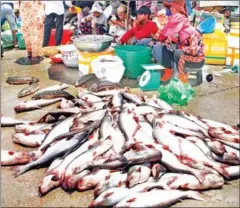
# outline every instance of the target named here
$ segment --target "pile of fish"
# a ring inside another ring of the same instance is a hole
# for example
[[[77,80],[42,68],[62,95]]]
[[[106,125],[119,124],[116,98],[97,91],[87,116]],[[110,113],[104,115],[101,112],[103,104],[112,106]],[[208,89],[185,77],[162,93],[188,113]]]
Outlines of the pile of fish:
[[[228,179],[239,178],[240,157],[239,153],[240,147],[239,128],[214,121],[201,118],[185,112],[174,110],[170,105],[154,96],[150,97],[133,94],[126,89],[113,89],[96,92],[91,92],[79,86],[77,98],[65,95],[60,97],[48,96],[52,93],[41,92],[44,96],[34,95],[37,100],[27,101],[15,107],[16,112],[36,109],[41,106],[40,101],[60,102],[60,109],[46,114],[36,121],[25,121],[2,117],[1,126],[15,126],[16,132],[13,136],[13,142],[24,146],[36,148],[29,152],[19,152],[7,150],[1,150],[1,165],[16,165],[14,175],[18,177],[30,170],[48,166],[46,173],[39,186],[39,193],[43,195],[60,186],[65,190],[70,191],[76,190],[81,191],[94,189],[95,200],[88,207],[108,206],[121,207],[166,207],[174,204],[183,199],[189,198],[197,200],[204,200],[197,190],[221,188]],[[39,102],[35,107],[27,102]]]

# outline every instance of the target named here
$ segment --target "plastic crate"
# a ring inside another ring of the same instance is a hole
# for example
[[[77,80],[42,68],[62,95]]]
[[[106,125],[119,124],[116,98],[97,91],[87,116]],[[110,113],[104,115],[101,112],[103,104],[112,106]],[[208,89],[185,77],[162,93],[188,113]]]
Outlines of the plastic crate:
[[[71,36],[72,38],[73,32],[72,30],[64,29],[63,28],[63,33],[61,41],[61,45],[63,45],[67,44],[72,43]],[[49,46],[56,46],[55,37],[56,29],[52,29],[51,32],[50,39],[48,45]]]

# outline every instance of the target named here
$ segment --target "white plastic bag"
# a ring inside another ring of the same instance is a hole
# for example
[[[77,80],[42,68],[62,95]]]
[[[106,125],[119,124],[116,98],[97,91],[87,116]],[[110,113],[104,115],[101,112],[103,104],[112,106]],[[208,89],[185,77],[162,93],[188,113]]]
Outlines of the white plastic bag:
[[[91,64],[93,71],[96,75],[99,80],[108,81],[115,83],[119,83],[124,73],[125,69],[124,65],[123,67],[123,62],[119,57],[110,55],[102,55],[104,56],[100,56],[92,61]]]

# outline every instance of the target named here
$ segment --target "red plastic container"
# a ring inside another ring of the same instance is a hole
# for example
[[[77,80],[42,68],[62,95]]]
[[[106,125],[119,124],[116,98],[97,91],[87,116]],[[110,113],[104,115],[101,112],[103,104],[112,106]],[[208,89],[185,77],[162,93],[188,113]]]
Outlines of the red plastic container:
[[[61,41],[61,45],[63,45],[67,44],[72,43],[71,36],[72,38],[73,32],[73,31],[68,29],[64,29],[63,32],[62,40]],[[56,29],[52,29],[51,32],[50,39],[48,45],[49,46],[56,46],[55,37],[55,35]]]

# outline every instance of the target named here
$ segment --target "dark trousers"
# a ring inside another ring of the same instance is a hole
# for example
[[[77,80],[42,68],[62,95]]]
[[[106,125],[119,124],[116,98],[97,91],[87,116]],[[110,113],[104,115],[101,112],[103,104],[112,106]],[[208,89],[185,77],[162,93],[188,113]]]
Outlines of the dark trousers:
[[[50,13],[52,14],[46,16],[44,24],[44,36],[43,47],[44,47],[48,46],[49,40],[50,38],[51,30],[55,24],[56,28],[56,32],[55,35],[56,45],[60,45],[63,33],[63,29],[64,15],[58,15],[54,13]]]

